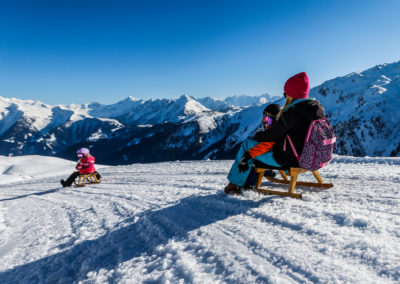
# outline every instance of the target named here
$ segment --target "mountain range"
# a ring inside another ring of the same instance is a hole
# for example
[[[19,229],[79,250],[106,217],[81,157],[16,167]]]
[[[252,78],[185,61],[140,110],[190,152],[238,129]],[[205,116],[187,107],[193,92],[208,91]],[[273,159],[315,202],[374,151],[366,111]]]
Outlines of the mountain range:
[[[338,154],[357,156],[380,156],[384,157],[395,156],[400,156],[400,113],[399,109],[400,101],[400,62],[378,65],[362,72],[352,73],[343,77],[339,77],[325,82],[319,86],[311,89],[310,96],[315,97],[323,104],[326,110],[326,115],[330,120],[334,126],[336,133],[339,138],[337,149]]]
[[[237,96],[220,99],[210,97],[202,98],[195,98],[185,95],[175,99],[138,99],[131,97],[111,105],[95,103],[78,105],[59,105],[53,106],[34,100],[24,100],[0,97],[0,155],[20,155],[35,154],[75,159],[75,152],[78,147],[89,147],[99,163],[108,164],[127,164],[137,162],[150,162],[175,160],[222,159],[232,159],[242,141],[257,131],[261,126],[260,122],[263,108],[269,103],[284,103],[284,99],[266,94],[259,96]],[[370,69],[330,80],[310,90],[310,96],[320,100],[326,110],[326,114],[338,135],[337,154],[359,156],[400,156],[400,112],[397,110],[400,98],[400,62],[379,65]]]
[[[63,105],[51,106],[35,100],[21,100],[14,98],[0,98],[0,155],[21,155],[34,154],[55,156],[74,159],[76,149],[83,146],[91,148],[98,161],[107,164],[125,164],[135,162],[150,162],[172,160],[218,158],[229,158],[233,148],[237,145],[242,136],[248,134],[259,124],[263,106],[276,98],[267,94],[256,97],[240,96],[218,99],[209,97],[197,99],[184,95],[176,99],[156,99],[147,100],[130,97],[114,104],[106,105],[96,103],[77,105]]]

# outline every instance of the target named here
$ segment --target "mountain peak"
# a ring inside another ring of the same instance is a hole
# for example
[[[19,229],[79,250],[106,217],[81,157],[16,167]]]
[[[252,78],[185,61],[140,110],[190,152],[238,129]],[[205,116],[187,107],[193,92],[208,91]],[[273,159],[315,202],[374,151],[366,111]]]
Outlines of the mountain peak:
[[[190,115],[201,114],[199,113],[210,111],[209,109],[204,106],[199,102],[193,98],[185,94],[184,94],[175,101],[174,106],[178,112],[182,112],[185,115]]]
[[[179,102],[177,101],[182,102],[188,102],[192,100],[194,100],[194,98],[191,98],[193,97],[186,95],[188,94],[184,94],[182,95],[175,101]]]
[[[132,96],[128,96],[124,101],[132,101],[135,102],[140,100]]]

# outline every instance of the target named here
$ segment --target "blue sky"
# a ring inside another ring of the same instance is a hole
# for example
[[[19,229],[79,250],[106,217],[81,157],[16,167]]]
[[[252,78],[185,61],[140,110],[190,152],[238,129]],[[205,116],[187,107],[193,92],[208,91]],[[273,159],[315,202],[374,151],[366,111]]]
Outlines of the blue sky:
[[[361,71],[379,64],[400,61],[400,0],[373,0],[268,1],[207,1],[154,1],[150,0],[134,1],[73,1],[6,1],[0,0],[0,96],[27,99],[35,99],[52,104],[87,103],[95,101],[106,104],[113,103],[130,96],[141,98],[173,98],[185,94],[196,97],[212,96],[221,98],[234,95],[259,95],[264,93],[281,94],[286,79],[298,72],[305,71],[309,74],[312,86],[316,86],[326,80],[356,71]]]

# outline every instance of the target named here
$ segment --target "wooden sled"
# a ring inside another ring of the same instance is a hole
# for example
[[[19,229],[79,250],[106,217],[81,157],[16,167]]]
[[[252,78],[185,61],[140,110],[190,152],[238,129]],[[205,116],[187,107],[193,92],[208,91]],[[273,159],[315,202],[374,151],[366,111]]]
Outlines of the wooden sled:
[[[78,176],[78,182],[74,181],[75,185],[78,187],[83,187],[87,184],[85,184],[86,181],[90,183],[90,184],[95,183],[100,183],[100,182],[97,178],[95,173],[90,173],[92,174],[83,174]]]
[[[311,171],[317,182],[307,182],[297,181],[299,175],[309,171],[302,168],[290,168],[287,175],[284,170],[278,170],[278,171],[282,177],[282,179],[275,178],[271,177],[266,177],[266,179],[272,182],[284,184],[289,184],[288,192],[271,190],[261,188],[261,183],[264,176],[264,172],[271,169],[265,168],[254,168],[258,176],[257,179],[257,184],[256,191],[265,194],[277,195],[286,196],[297,198],[302,198],[302,193],[294,193],[295,186],[298,185],[312,187],[329,188],[333,187],[333,183],[324,183],[318,171]]]

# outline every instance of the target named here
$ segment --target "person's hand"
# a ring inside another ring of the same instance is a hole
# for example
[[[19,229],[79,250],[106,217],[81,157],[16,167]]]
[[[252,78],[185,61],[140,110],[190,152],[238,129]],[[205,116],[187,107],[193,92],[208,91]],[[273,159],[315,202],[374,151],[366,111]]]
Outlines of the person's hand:
[[[238,164],[239,170],[240,173],[245,172],[249,169],[248,161],[252,158],[251,157],[250,155],[247,151],[242,157],[239,162]]]

